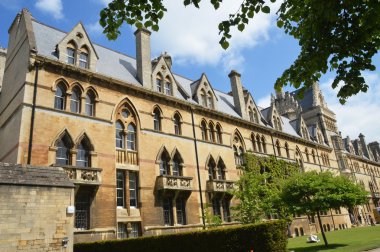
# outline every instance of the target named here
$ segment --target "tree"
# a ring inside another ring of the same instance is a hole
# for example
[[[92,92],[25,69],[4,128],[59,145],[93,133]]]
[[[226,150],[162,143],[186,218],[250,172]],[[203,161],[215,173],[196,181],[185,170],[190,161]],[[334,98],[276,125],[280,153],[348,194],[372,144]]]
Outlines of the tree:
[[[245,153],[245,163],[241,168],[242,174],[233,193],[234,196],[237,201],[237,205],[233,207],[235,219],[243,223],[253,223],[260,222],[267,214],[276,214],[281,219],[289,219],[292,213],[286,205],[281,200],[280,195],[282,188],[283,180],[286,179],[299,171],[299,166],[296,164],[287,162],[282,160],[277,160],[274,156],[266,157],[258,157],[250,153]]]
[[[339,87],[338,98],[343,105],[348,98],[360,92],[367,92],[368,86],[360,73],[365,70],[373,71],[376,69],[372,62],[373,56],[377,53],[380,46],[380,5],[378,1],[366,0],[311,0],[307,1],[299,0],[283,0],[277,12],[277,26],[283,28],[285,32],[298,40],[301,47],[301,51],[294,63],[278,78],[275,84],[276,90],[280,90],[283,86],[292,85],[296,88],[300,88],[299,97],[303,96],[304,91],[328,71],[336,71],[336,76],[332,84],[332,88],[337,88],[340,82],[344,82]],[[116,39],[120,33],[120,27],[125,22],[138,28],[144,27],[159,31],[159,22],[167,11],[162,0],[112,0],[107,7],[100,12],[100,23],[109,39]],[[242,31],[257,13],[270,13],[269,0],[242,0],[240,7],[237,11],[231,10],[232,14],[219,24],[218,28],[221,35],[220,44],[224,49],[228,48],[232,27]],[[184,0],[184,6],[193,5],[198,8],[201,0]],[[209,0],[216,10],[224,0]],[[273,4],[277,0],[270,0]]]
[[[280,198],[288,207],[293,208],[293,211],[302,214],[313,215],[317,214],[319,224],[325,245],[325,246],[329,246],[322,226],[320,215],[321,211],[326,211],[332,208],[336,209],[342,207],[348,208],[368,202],[367,193],[361,186],[354,183],[348,178],[344,176],[335,176],[330,172],[320,172],[310,171],[312,172],[299,173],[285,181]]]

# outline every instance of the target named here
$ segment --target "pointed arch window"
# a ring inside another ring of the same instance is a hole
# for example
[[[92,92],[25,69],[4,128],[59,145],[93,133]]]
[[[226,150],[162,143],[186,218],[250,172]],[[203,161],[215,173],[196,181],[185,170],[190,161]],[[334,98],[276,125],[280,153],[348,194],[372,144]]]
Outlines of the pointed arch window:
[[[70,47],[67,47],[67,51],[66,49],[67,55],[67,63],[73,65],[75,65],[75,49]]]
[[[173,176],[183,176],[183,162],[182,158],[178,152],[176,152],[173,159],[173,166],[172,170]]]
[[[312,153],[313,163],[316,163],[316,159],[314,150],[312,150]]]
[[[264,136],[263,137],[262,135],[261,140],[263,151],[265,153],[267,153],[266,142]]]
[[[260,136],[257,134],[256,139],[258,150],[260,152],[262,152],[262,148]]]
[[[69,138],[66,134],[58,140],[56,144],[57,149],[56,154],[56,164],[59,165],[70,165],[71,163],[71,156],[70,149],[72,148],[72,144],[70,142]]]
[[[252,147],[254,152],[256,152],[257,151],[256,142],[255,136],[252,132],[251,137]]]
[[[243,146],[243,140],[241,139],[240,138],[238,134],[235,134],[235,136],[233,142],[233,147],[235,160],[235,164],[238,165],[243,165],[244,163],[244,151],[245,153]]]
[[[202,89],[201,92],[201,102],[204,107],[207,107],[207,100],[206,93],[204,89]]]
[[[208,139],[207,132],[207,128],[206,123],[207,122],[203,121],[201,123],[201,130],[202,136],[202,140],[207,141]]]
[[[281,121],[279,117],[277,117],[277,121],[278,125],[277,128],[278,126],[278,130],[282,130],[281,123]]]
[[[170,175],[170,157],[166,150],[164,150],[161,155],[160,158],[160,165],[159,163],[160,171],[160,175]]]
[[[65,110],[66,102],[66,87],[63,83],[59,83],[57,86],[55,94],[55,98],[54,107],[55,109],[64,110]]]
[[[127,149],[130,150],[136,150],[136,128],[134,124],[132,123],[130,123],[127,128]]]
[[[251,122],[254,122],[255,121],[254,116],[253,110],[250,108],[249,109],[249,118]]]
[[[259,122],[258,114],[256,109],[253,109],[254,117],[256,123],[260,123]]]
[[[310,163],[310,159],[308,150],[309,149],[305,148],[305,153],[307,162]]]
[[[212,93],[209,91],[207,94],[207,107],[209,108],[213,108],[213,102]]]
[[[155,108],[153,113],[154,129],[155,130],[157,131],[161,131],[161,114],[158,108]]]
[[[223,143],[222,138],[222,132],[221,128],[219,124],[217,124],[216,129],[216,137],[217,143],[221,144]]]
[[[276,147],[278,156],[281,156],[281,148],[280,143],[277,139],[276,143]]]
[[[172,87],[171,82],[169,78],[166,78],[165,81],[164,90],[165,94],[170,95],[172,95],[172,90],[171,85]]]
[[[176,135],[180,135],[182,134],[181,123],[181,119],[178,113],[177,112],[174,116],[174,131]]]
[[[76,166],[81,167],[89,167],[91,166],[91,162],[90,147],[86,139],[83,139],[79,145],[78,145],[77,149]]]
[[[70,99],[70,111],[74,113],[80,113],[81,101],[81,92],[80,90],[77,86],[73,88],[72,93]]]
[[[225,170],[226,168],[224,163],[221,159],[218,161],[217,170],[217,179],[220,180],[224,180],[226,179],[225,174]]]
[[[213,180],[217,178],[216,169],[216,165],[214,159],[211,157],[210,157],[207,167],[208,168],[209,180]]]
[[[278,123],[277,125],[277,120],[273,115],[273,124],[272,122],[274,129],[277,129]]]
[[[125,142],[124,133],[124,125],[119,121],[117,121],[116,124],[116,148],[124,148],[125,145],[124,140]]]
[[[85,114],[88,116],[94,116],[95,114],[95,96],[93,92],[92,91],[88,91],[86,95],[85,104]]]
[[[287,158],[290,158],[290,155],[288,143],[285,143],[285,149]]]
[[[214,126],[210,121],[209,128],[209,139],[211,142],[215,142],[215,133]]]
[[[163,85],[162,81],[163,83],[162,77],[159,75],[157,75],[156,80],[156,89],[158,92],[162,92]]]

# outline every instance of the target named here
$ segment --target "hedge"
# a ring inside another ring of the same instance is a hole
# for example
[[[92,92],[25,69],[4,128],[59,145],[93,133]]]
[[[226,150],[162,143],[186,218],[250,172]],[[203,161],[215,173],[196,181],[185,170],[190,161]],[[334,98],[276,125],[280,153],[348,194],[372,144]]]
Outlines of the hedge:
[[[160,251],[171,252],[195,252],[248,252],[252,251],[257,252],[281,252],[286,251],[287,239],[286,233],[287,225],[285,221],[272,221],[259,224],[243,225],[233,227],[212,229],[208,230],[156,236],[152,236],[119,240],[110,240],[88,243],[79,243],[74,245],[74,252],[123,252],[127,251],[140,252]]]

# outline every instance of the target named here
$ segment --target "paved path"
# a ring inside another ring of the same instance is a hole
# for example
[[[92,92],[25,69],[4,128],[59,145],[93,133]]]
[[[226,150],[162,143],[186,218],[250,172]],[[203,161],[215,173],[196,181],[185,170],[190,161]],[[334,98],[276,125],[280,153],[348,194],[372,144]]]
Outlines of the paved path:
[[[365,252],[380,252],[380,248],[377,248],[372,250],[368,250]]]

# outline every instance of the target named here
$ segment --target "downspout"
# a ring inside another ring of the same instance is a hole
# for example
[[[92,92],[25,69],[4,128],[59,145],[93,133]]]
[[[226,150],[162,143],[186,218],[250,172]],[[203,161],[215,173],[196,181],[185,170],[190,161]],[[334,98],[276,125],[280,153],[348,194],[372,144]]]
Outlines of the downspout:
[[[205,229],[206,228],[204,212],[203,200],[202,191],[201,181],[200,172],[199,162],[198,151],[196,133],[195,129],[194,116],[193,109],[191,106],[190,108],[192,120],[192,125],[194,141],[195,152],[196,164],[197,168],[198,186],[199,193],[201,206],[202,218],[203,229]]]
[[[29,137],[28,152],[27,164],[29,165],[31,164],[32,152],[33,137],[34,127],[35,112],[36,106],[37,87],[38,79],[38,73],[39,69],[38,64],[39,63],[35,62],[35,78],[34,83],[33,98],[32,107],[31,120]]]

